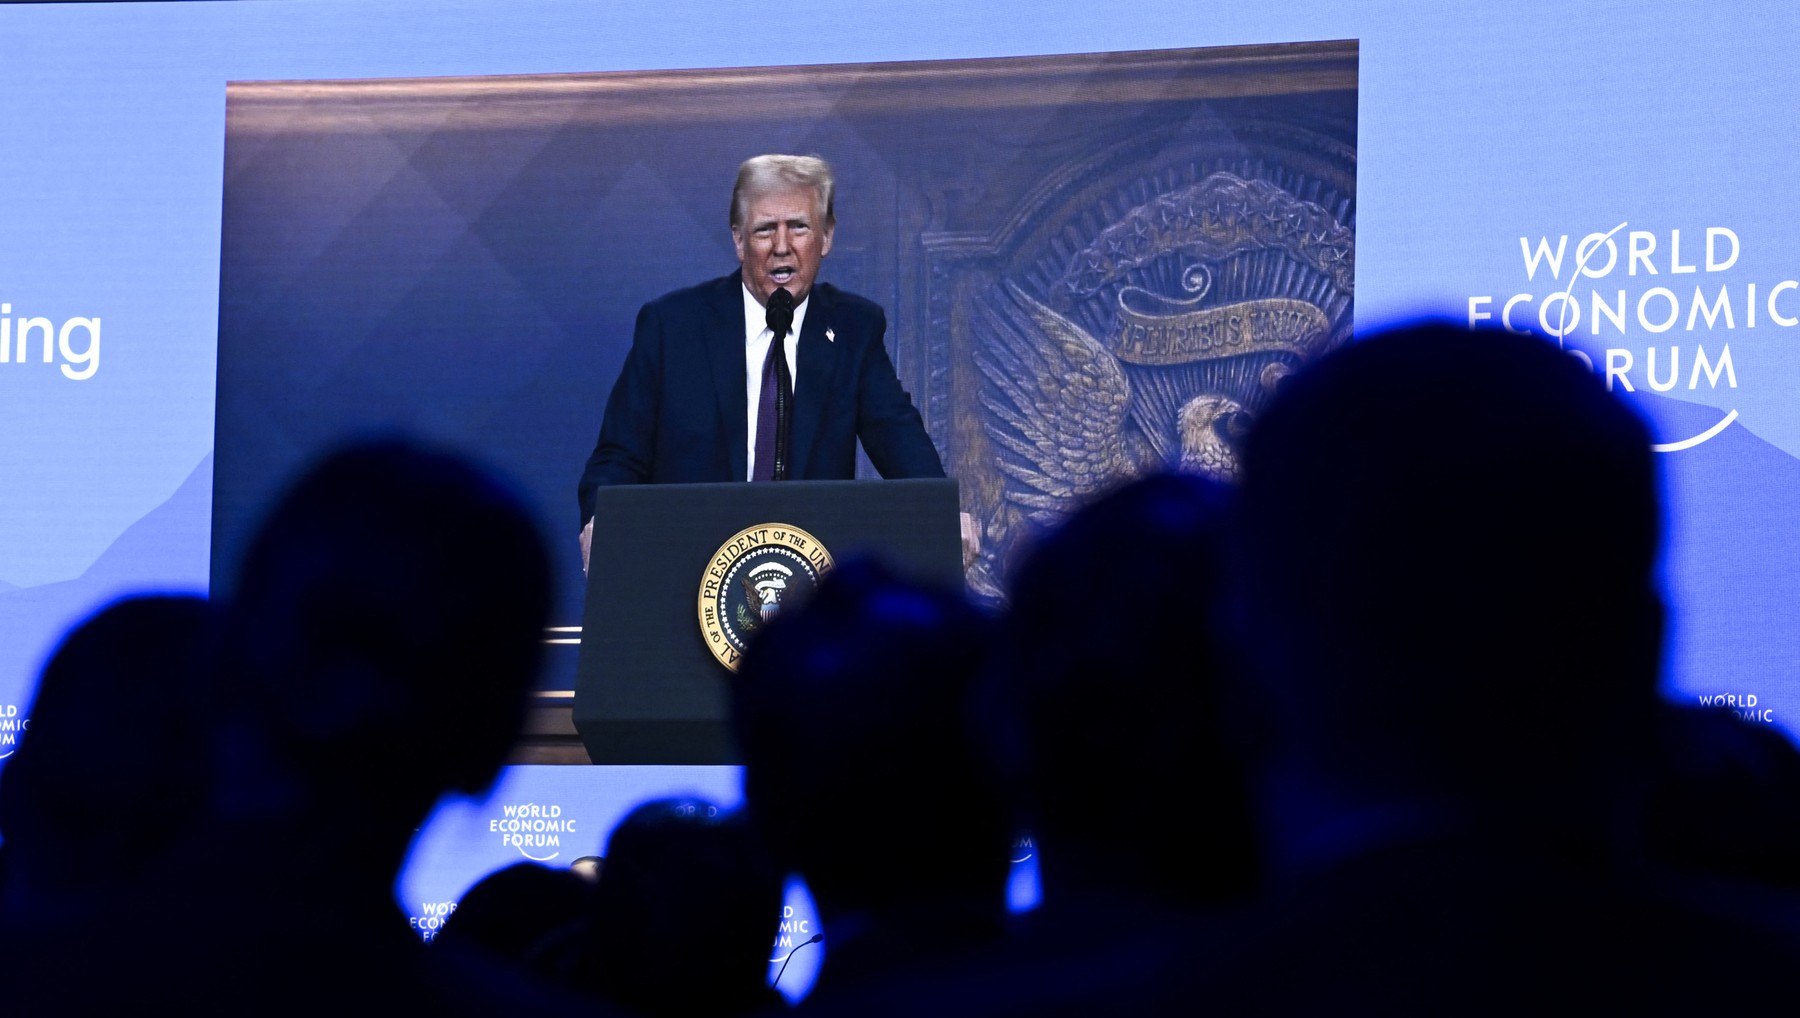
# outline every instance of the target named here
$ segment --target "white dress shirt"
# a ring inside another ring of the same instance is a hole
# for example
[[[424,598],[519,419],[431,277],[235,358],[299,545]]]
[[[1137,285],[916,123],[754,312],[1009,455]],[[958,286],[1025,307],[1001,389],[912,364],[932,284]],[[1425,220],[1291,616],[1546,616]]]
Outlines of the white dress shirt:
[[[756,467],[756,446],[763,371],[773,334],[766,324],[766,311],[745,285],[742,289],[744,302],[747,414],[747,471],[744,480],[754,479]],[[797,379],[797,345],[811,293],[794,308],[792,325],[784,341],[784,352],[791,378]]]

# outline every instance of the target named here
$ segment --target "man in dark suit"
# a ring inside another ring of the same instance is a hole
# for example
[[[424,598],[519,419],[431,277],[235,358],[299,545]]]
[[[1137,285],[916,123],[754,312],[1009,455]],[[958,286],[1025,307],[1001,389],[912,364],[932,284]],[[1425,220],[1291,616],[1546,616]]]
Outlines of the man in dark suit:
[[[631,350],[609,398],[597,444],[579,485],[584,562],[591,537],[595,489],[604,484],[695,482],[776,479],[851,479],[858,438],[883,477],[943,477],[942,463],[885,350],[885,315],[875,303],[814,280],[834,238],[834,182],[829,165],[815,157],[764,154],[741,165],[731,201],[731,230],[741,269],[728,276],[668,294],[640,309]],[[974,539],[965,515],[965,552]]]

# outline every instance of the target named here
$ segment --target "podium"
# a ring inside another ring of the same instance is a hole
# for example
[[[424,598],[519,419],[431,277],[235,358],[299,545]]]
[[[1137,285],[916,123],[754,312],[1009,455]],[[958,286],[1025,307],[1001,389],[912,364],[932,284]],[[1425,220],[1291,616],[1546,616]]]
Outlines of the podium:
[[[605,486],[598,490],[573,710],[573,721],[594,764],[737,764],[729,726],[729,698],[735,658],[784,593],[802,597],[814,573],[852,558],[873,555],[909,578],[959,587],[962,581],[957,485],[950,479]]]

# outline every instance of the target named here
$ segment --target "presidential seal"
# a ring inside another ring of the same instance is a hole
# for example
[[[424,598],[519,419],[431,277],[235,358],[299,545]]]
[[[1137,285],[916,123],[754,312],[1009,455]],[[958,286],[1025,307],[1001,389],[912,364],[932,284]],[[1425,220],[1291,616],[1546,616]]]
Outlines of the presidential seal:
[[[698,602],[698,617],[703,637],[714,658],[735,673],[748,642],[765,623],[802,601],[834,566],[829,552],[811,533],[784,523],[766,523],[744,529],[723,544],[708,563],[701,580]]]

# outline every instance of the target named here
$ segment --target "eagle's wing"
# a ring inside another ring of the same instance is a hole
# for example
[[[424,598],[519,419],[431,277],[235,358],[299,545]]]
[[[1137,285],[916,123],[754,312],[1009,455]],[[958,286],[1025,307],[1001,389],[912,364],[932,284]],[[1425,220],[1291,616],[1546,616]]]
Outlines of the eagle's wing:
[[[1132,474],[1133,463],[1124,430],[1131,394],[1129,382],[1114,357],[1078,326],[1009,283],[973,303],[978,337],[976,361],[984,380],[980,399],[987,412],[986,431],[1003,452],[996,465],[1008,478],[1006,498],[1018,505],[1033,522],[1053,526],[1086,499]]]

